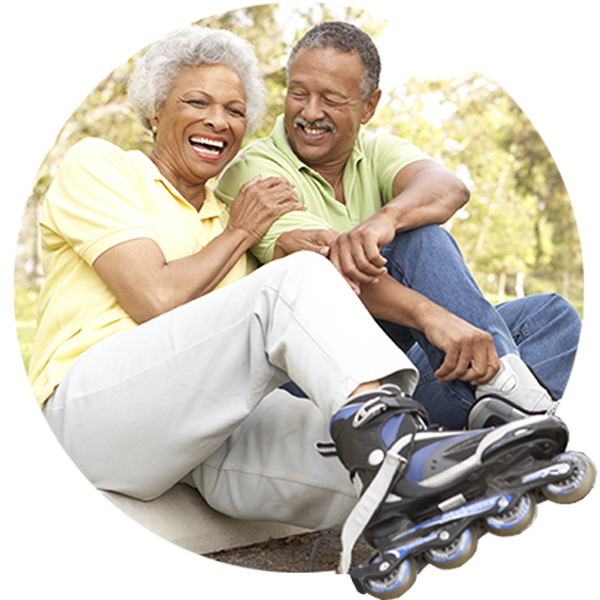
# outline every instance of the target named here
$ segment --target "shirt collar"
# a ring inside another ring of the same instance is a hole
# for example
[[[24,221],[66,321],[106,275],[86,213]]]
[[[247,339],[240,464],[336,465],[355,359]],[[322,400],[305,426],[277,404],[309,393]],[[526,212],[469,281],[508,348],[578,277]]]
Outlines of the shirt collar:
[[[188,203],[172,184],[164,177],[158,168],[143,152],[137,150],[132,152],[134,159],[138,164],[139,168],[145,172],[149,178],[160,184],[178,201],[196,212],[196,209]],[[207,184],[205,187],[205,200],[198,215],[201,220],[218,217],[225,211],[225,204],[216,199],[211,188]]]

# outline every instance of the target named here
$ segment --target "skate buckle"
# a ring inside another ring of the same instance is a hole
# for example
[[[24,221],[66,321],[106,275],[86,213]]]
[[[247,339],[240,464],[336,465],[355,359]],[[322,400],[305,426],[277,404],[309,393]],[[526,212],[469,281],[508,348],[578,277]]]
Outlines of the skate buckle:
[[[378,398],[373,398],[363,404],[355,414],[352,423],[352,428],[358,428],[360,427],[373,418],[387,409],[387,405]]]

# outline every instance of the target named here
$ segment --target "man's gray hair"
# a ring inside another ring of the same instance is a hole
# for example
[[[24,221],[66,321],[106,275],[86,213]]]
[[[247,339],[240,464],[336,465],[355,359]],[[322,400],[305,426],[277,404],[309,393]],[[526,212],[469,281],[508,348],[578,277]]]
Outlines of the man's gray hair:
[[[193,66],[223,64],[233,68],[241,78],[246,94],[246,107],[247,135],[253,132],[260,123],[265,114],[267,94],[265,85],[253,47],[246,41],[228,31],[211,29],[195,25],[188,25],[158,40],[150,48],[136,63],[128,85],[128,95],[132,106],[139,115],[144,126],[150,130],[149,120],[153,119],[173,88],[180,72],[184,67]]]
[[[296,44],[292,50],[288,59],[286,70],[288,77],[291,65],[296,54],[300,49],[329,48],[348,53],[357,53],[362,61],[364,75],[361,87],[361,96],[363,100],[369,97],[379,86],[381,67],[380,55],[370,36],[359,28],[349,23],[337,21],[329,21],[318,25],[309,30]]]

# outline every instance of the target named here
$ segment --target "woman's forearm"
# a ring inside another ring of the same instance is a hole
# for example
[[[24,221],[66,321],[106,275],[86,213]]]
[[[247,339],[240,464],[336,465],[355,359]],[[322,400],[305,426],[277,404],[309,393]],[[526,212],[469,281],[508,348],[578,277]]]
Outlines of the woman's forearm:
[[[167,261],[158,244],[152,239],[138,239],[115,246],[104,253],[95,261],[93,266],[100,277],[107,285],[122,306],[136,322],[144,322],[213,290],[223,279],[250,246],[251,242],[245,232],[240,230],[225,230],[198,253],[184,258]]]

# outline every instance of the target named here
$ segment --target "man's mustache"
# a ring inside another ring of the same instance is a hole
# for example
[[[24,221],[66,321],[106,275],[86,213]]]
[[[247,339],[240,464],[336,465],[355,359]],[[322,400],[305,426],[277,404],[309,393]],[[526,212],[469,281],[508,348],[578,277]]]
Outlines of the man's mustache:
[[[325,119],[321,119],[314,121],[309,121],[302,117],[296,117],[293,122],[295,127],[301,126],[300,127],[311,129],[328,129],[335,135],[337,128],[334,123],[330,121]]]

